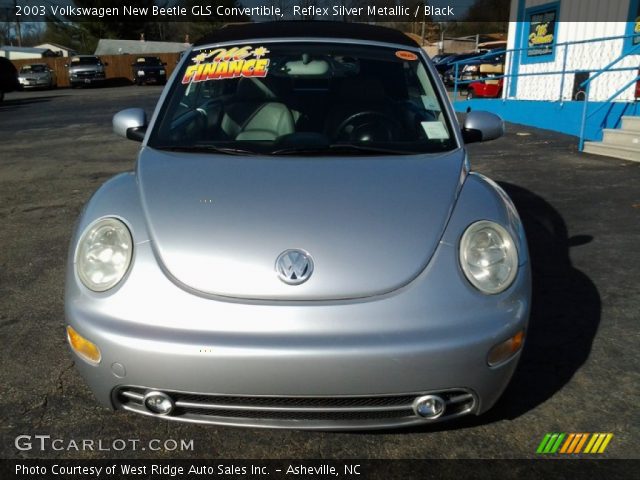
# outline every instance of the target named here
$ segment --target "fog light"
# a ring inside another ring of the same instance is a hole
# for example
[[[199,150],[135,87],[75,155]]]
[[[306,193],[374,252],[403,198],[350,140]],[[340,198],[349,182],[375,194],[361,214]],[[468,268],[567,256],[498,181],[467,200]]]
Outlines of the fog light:
[[[143,401],[146,408],[150,411],[157,414],[162,415],[168,415],[173,411],[174,407],[174,403],[172,399],[166,394],[162,392],[156,391],[152,391],[145,394]]]
[[[503,342],[496,345],[489,351],[487,361],[490,366],[494,366],[503,362],[515,355],[522,347],[524,339],[524,331],[520,331],[512,337]]]
[[[83,337],[70,326],[67,326],[67,339],[72,349],[83,359],[92,364],[98,364],[101,360],[101,354],[99,348],[95,344]]]
[[[435,419],[441,416],[444,412],[446,407],[445,402],[442,398],[436,395],[428,395],[419,397],[414,401],[413,406],[414,412],[419,416],[426,419]]]

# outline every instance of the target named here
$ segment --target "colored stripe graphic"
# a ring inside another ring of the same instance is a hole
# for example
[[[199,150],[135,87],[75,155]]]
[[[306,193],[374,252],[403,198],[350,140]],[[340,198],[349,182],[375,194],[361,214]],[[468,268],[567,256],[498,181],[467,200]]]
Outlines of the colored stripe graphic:
[[[551,436],[551,434],[549,433],[547,433],[539,445],[537,449],[536,453],[540,454],[543,453],[545,447]]]
[[[604,452],[613,437],[613,433],[572,433],[568,434],[564,433],[546,433],[535,453],[542,454],[553,454],[557,453],[564,454],[577,454],[581,453],[592,454],[600,454]]]
[[[600,433],[598,434],[594,434],[592,439],[587,446],[587,449],[585,449],[585,453],[596,454],[603,453],[613,437],[613,433]]]
[[[576,454],[580,453],[586,441],[590,434],[584,433],[580,435],[582,436],[582,437],[575,449],[573,453]]]
[[[567,453],[567,451],[573,440],[576,435],[577,434],[571,433],[567,438],[561,449],[559,453],[563,453],[561,454]]]
[[[613,434],[611,433],[607,433],[605,439],[600,447],[599,451],[596,453],[604,453],[605,450],[609,443],[613,437]]]

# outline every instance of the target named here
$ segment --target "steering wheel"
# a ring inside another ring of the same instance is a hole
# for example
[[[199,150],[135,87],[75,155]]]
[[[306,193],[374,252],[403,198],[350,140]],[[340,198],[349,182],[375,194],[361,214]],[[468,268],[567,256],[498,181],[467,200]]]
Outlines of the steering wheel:
[[[375,141],[391,141],[398,137],[398,135],[402,128],[401,124],[394,118],[381,112],[373,111],[366,111],[353,114],[342,121],[336,130],[336,139],[362,142]]]

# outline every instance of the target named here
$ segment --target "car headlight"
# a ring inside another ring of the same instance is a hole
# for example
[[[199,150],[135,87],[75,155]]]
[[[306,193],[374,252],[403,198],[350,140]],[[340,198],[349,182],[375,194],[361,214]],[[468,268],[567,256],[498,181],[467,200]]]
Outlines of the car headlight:
[[[131,235],[124,223],[115,218],[104,218],[91,224],[82,235],[78,244],[76,252],[76,269],[79,277],[83,284],[91,290],[100,292],[105,291],[115,286],[124,276],[128,269],[132,257],[133,243]]]
[[[464,233],[461,240],[459,258],[461,267],[470,283],[485,294],[496,294],[502,292],[510,286],[516,276],[518,267],[518,255],[516,246],[511,236],[506,229],[496,223],[488,221],[479,221],[469,226]]]

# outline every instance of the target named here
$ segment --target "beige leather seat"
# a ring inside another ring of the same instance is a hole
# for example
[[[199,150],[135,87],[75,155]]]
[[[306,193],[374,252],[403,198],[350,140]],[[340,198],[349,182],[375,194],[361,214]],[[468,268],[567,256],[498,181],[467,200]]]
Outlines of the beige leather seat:
[[[240,78],[234,100],[226,106],[221,125],[222,129],[228,137],[236,140],[255,141],[272,141],[283,135],[294,133],[295,125],[292,113],[286,105],[278,101],[275,92],[262,79],[252,78]]]

